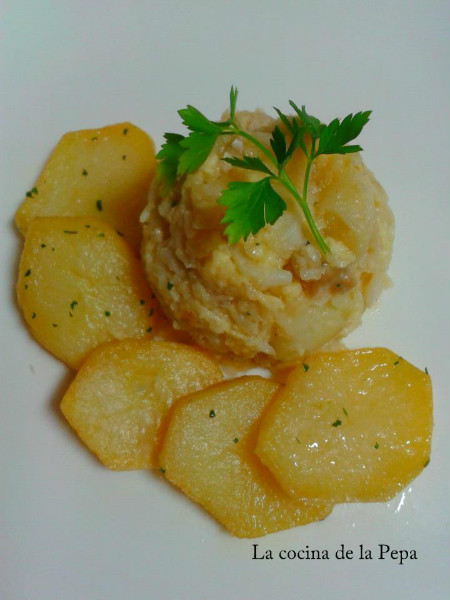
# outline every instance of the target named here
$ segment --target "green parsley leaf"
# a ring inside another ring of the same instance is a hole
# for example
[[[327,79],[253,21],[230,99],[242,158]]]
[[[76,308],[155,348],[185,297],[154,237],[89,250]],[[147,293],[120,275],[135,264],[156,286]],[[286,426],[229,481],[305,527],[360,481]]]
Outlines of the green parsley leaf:
[[[179,110],[178,113],[182,119],[183,124],[191,131],[193,132],[209,134],[218,134],[221,130],[222,126],[209,120],[197,109],[188,104],[187,108]]]
[[[218,136],[218,133],[210,133],[192,132],[189,136],[180,141],[180,145],[184,151],[179,158],[177,170],[177,175],[181,175],[194,172],[196,170],[203,164],[208,157]]]
[[[285,137],[277,125],[272,132],[272,136],[270,142],[272,149],[279,163],[283,163],[285,161],[287,154],[287,148],[286,141]]]
[[[223,158],[222,160],[228,163],[234,167],[237,167],[260,172],[271,175],[273,175],[272,171],[266,166],[260,158],[256,157],[247,156],[243,156],[242,159],[238,158]]]
[[[369,120],[371,111],[359,112],[354,115],[350,114],[344,118],[342,122],[338,119],[334,119],[329,125],[324,126],[320,134],[319,145],[314,157],[316,157],[322,154],[344,154],[362,151],[361,146],[357,145],[345,146],[349,142],[355,139],[360,133]]]
[[[336,419],[336,421],[332,423],[333,428],[334,427],[337,427],[341,425],[342,423],[343,422],[339,419]]]
[[[177,177],[178,165],[179,160],[184,151],[184,149],[180,146],[180,142],[185,139],[183,135],[172,133],[165,133],[164,137],[166,141],[162,146],[156,157],[160,161],[157,168],[157,176],[159,180],[164,182],[167,191],[173,185]]]
[[[286,202],[272,189],[269,176],[256,182],[231,182],[218,199],[218,203],[228,208],[221,222],[223,224],[228,224],[224,231],[230,245],[242,238],[246,241],[251,232],[255,234],[268,223],[273,224],[279,218],[286,208]]]

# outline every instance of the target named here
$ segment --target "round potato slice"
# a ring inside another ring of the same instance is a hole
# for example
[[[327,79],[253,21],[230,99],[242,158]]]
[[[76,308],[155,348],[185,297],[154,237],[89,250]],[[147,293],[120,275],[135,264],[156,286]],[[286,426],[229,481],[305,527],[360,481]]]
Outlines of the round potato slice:
[[[262,420],[256,452],[264,464],[268,466],[285,491],[293,496],[328,500],[337,503],[360,501],[388,501],[419,474],[429,461],[432,424],[432,395],[430,377],[387,349],[375,348],[313,355],[288,376],[286,384]]]
[[[294,501],[283,492],[268,469],[261,464],[254,452],[259,419],[278,387],[275,382],[259,377],[247,376],[219,384],[182,399],[174,408],[163,443],[160,459],[161,469],[168,480],[177,486],[192,499],[200,504],[234,535],[241,537],[255,537],[322,519],[331,512],[331,502]]]
[[[149,189],[156,166],[153,142],[145,132],[129,123],[120,123],[97,129],[82,130],[66,133],[53,150],[36,183],[27,193],[16,214],[16,224],[24,236],[35,217],[56,216],[90,216],[99,218],[121,232],[133,248],[138,252],[142,233],[138,217],[146,204]]]
[[[20,262],[17,295],[19,305],[35,339],[45,348],[72,368],[78,368],[90,352],[102,343],[116,339],[148,337],[154,335],[157,304],[143,276],[140,264],[134,253],[121,236],[105,223],[93,218],[49,217],[34,219],[29,228]]]
[[[161,437],[165,427],[165,421],[169,408],[177,398],[208,386],[221,380],[222,374],[216,362],[207,353],[179,343],[145,340],[125,340],[106,344],[93,352],[81,368],[61,402],[61,411],[83,441],[105,466],[115,470],[138,469],[158,467],[158,454]]]

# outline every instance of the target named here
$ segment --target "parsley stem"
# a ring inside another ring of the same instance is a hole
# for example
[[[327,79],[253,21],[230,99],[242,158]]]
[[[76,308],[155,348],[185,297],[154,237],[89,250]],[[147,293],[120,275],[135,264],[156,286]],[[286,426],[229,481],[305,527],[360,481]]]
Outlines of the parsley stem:
[[[294,197],[301,209],[304,215],[308,225],[322,253],[326,254],[330,253],[330,249],[322,237],[316,225],[306,200],[306,196],[300,196],[290,179],[284,171],[282,171],[278,180]],[[306,179],[306,173],[305,175],[305,181]]]

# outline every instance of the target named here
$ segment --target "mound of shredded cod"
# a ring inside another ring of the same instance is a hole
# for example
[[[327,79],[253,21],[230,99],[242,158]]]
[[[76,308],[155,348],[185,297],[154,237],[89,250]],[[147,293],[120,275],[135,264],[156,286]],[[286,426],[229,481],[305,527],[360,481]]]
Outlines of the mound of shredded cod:
[[[158,180],[153,183],[148,204],[141,217],[143,228],[142,256],[147,277],[163,309],[175,328],[187,331],[197,343],[216,352],[246,358],[270,358],[282,361],[294,360],[339,340],[358,326],[365,308],[373,304],[389,281],[386,273],[391,255],[394,225],[385,192],[357,154],[319,156],[313,163],[309,180],[308,203],[316,223],[331,252],[324,256],[317,247],[300,209],[291,196],[281,187],[273,186],[287,203],[287,209],[274,225],[267,225],[255,235],[229,246],[220,223],[225,209],[216,203],[221,191],[232,181],[257,181],[262,174],[235,168],[220,159],[226,157],[259,156],[254,146],[236,136],[219,137],[207,161],[195,172],[180,179],[167,194]],[[274,125],[283,125],[260,111],[236,113],[239,124],[267,147]],[[304,155],[298,148],[285,170],[300,191],[306,166]]]

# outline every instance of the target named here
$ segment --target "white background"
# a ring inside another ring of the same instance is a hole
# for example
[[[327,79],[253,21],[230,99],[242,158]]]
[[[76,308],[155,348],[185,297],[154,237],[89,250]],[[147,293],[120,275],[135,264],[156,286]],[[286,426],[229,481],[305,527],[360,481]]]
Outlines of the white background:
[[[440,1],[284,1],[250,0],[228,1],[29,1],[2,1],[0,263],[1,274],[1,402],[0,406],[1,516],[0,597],[5,600],[278,599],[444,599],[449,593],[449,237],[450,171],[449,138],[449,2]],[[221,116],[232,83],[240,88],[239,107],[287,108],[288,98],[305,105],[324,121],[353,111],[373,109],[373,118],[361,137],[365,160],[387,191],[396,219],[395,250],[390,272],[395,284],[348,342],[352,346],[386,345],[421,368],[428,367],[433,380],[435,404],[433,451],[430,465],[417,480],[389,504],[339,506],[325,522],[257,539],[261,550],[312,548],[336,550],[341,543],[354,550],[361,543],[372,549],[382,542],[396,549],[415,549],[419,558],[401,566],[395,561],[308,561],[252,560],[252,541],[235,539],[158,477],[145,472],[112,473],[98,465],[61,419],[57,405],[71,377],[67,370],[31,340],[16,309],[13,289],[21,241],[13,226],[13,215],[26,190],[33,184],[48,153],[65,131],[129,120],[148,131],[159,146],[164,131],[181,131],[176,110],[191,102],[212,118]]]

